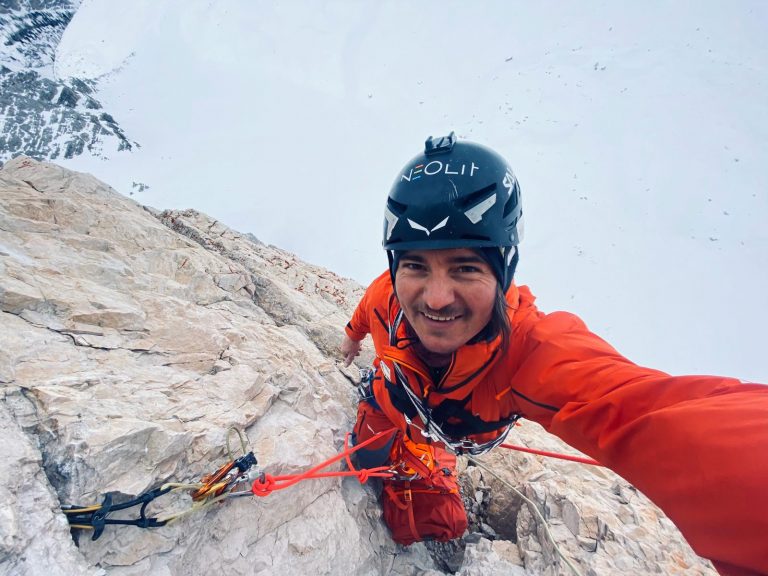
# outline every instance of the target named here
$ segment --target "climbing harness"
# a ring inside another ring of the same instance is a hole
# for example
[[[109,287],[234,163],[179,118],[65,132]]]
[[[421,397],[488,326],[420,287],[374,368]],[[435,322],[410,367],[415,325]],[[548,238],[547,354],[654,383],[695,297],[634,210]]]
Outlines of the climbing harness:
[[[390,454],[390,462],[392,462],[392,469],[396,471],[398,475],[397,479],[402,480],[414,480],[420,478],[426,478],[430,476],[434,470],[436,463],[433,449],[430,444],[421,443],[417,443],[410,439],[407,435],[403,435],[398,442],[393,442]]]
[[[444,432],[433,416],[434,410],[425,405],[407,383],[407,379],[398,363],[393,362],[397,380],[400,384],[396,389],[405,391],[414,409],[415,413],[424,424],[423,426],[418,425],[403,411],[403,415],[408,425],[418,429],[425,438],[430,438],[444,444],[446,448],[459,455],[465,454],[474,455],[480,455],[488,452],[503,442],[520,416],[515,415],[503,423],[504,428],[501,434],[492,440],[481,444],[476,443],[468,438],[456,439]]]

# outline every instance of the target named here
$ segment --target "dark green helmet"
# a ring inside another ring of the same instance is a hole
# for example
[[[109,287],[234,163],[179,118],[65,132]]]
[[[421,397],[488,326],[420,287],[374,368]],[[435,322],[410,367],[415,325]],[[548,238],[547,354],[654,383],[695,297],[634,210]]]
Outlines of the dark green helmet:
[[[507,162],[498,154],[485,146],[465,141],[457,141],[453,131],[449,136],[426,140],[424,152],[412,159],[398,176],[390,191],[385,210],[383,247],[390,252],[390,262],[393,262],[394,251],[454,248],[499,248],[500,283],[505,291],[510,284],[518,258],[516,248],[522,237],[522,212],[520,190],[516,177]]]

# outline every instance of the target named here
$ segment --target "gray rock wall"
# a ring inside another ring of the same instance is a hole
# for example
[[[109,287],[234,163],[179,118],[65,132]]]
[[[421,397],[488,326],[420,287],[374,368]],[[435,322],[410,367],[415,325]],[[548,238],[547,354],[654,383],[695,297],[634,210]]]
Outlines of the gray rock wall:
[[[136,204],[90,176],[19,157],[0,170],[0,423],[5,441],[0,449],[0,488],[5,506],[0,514],[0,574],[196,575],[224,571],[229,574],[441,574],[450,569],[464,575],[505,573],[562,574],[565,570],[530,511],[497,480],[473,466],[462,477],[475,532],[457,544],[403,547],[394,545],[381,521],[375,486],[362,486],[355,478],[307,481],[265,498],[237,498],[154,530],[108,526],[97,542],[84,532],[75,547],[59,505],[100,503],[105,493],[126,499],[167,482],[194,482],[226,461],[226,432],[234,426],[244,431],[267,474],[299,473],[338,452],[355,415],[354,374],[341,367],[335,355],[345,323],[363,292],[360,286],[247,235],[239,234],[195,211],[156,211]],[[713,573],[693,554],[663,514],[610,472],[508,452],[488,456],[491,465],[545,508],[559,543],[586,574]],[[190,508],[191,500],[186,493],[174,493],[154,502],[149,514],[161,516]],[[548,448],[565,449],[533,424],[521,427],[515,439]]]

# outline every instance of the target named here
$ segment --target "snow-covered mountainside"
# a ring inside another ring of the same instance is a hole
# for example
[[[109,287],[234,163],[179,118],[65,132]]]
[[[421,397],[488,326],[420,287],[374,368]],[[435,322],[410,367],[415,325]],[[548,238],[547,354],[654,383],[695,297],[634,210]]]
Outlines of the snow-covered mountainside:
[[[113,149],[119,151],[132,149],[137,144],[129,140],[113,117],[101,104],[96,93],[96,83],[93,79],[57,78],[55,56],[57,47],[65,29],[80,4],[80,0],[10,0],[0,6],[0,162],[22,153],[40,159],[71,158],[85,152],[101,158]]]
[[[50,66],[54,60],[56,48],[65,28],[71,20],[80,3],[80,0],[6,0],[0,6],[0,35],[4,49],[0,53],[0,63],[14,70],[26,68],[45,68]]]
[[[644,3],[544,3],[495,1],[448,9],[438,0],[414,3],[340,0],[276,2],[189,0],[24,0],[2,8],[0,162],[21,152],[95,175],[123,194],[159,208],[196,209],[232,227],[365,284],[382,272],[387,262],[381,247],[382,203],[396,173],[430,134],[455,133],[498,149],[509,159],[522,186],[526,228],[517,280],[532,287],[542,310],[571,310],[634,362],[678,374],[709,373],[765,382],[768,375],[761,334],[768,320],[768,241],[767,102],[768,3],[757,0],[693,5],[652,0]]]

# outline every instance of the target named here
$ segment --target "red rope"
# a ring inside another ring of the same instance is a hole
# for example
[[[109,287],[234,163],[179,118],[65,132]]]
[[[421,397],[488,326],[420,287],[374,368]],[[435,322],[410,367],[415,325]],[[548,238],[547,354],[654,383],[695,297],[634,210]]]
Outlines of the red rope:
[[[581,457],[561,454],[533,449],[525,447],[509,444],[504,444],[504,443],[499,446],[510,449],[523,452],[570,461],[591,465],[604,466],[604,465],[597,461],[592,459]]]
[[[276,490],[284,489],[294,485],[303,480],[322,478],[356,476],[361,483],[365,483],[371,477],[389,478],[394,476],[390,466],[383,466],[367,469],[355,469],[350,458],[351,454],[385,436],[397,432],[396,427],[378,433],[365,441],[350,448],[348,444],[350,433],[345,434],[344,448],[342,452],[301,474],[274,476],[267,474],[253,482],[252,491],[254,495],[264,497]],[[502,447],[518,451],[576,462],[590,465],[603,466],[599,461],[586,458],[555,453],[509,444],[501,444]],[[343,459],[348,463],[349,471],[320,472],[322,469]]]
[[[266,474],[252,483],[252,493],[257,496],[267,496],[274,491],[287,488],[305,479],[351,476],[356,476],[361,483],[365,482],[371,477],[379,477],[386,478],[394,476],[388,465],[369,469],[356,470],[353,465],[349,456],[356,451],[372,443],[385,435],[395,433],[397,429],[393,428],[378,433],[365,441],[350,448],[348,446],[349,433],[345,434],[344,451],[301,474],[274,476]],[[350,471],[320,472],[320,470],[342,459],[346,459]]]

